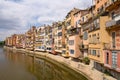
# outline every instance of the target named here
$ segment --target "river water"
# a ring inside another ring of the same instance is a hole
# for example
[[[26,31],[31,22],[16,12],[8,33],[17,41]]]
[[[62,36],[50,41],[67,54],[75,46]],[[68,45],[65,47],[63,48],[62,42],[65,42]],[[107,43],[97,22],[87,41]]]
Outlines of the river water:
[[[48,61],[43,59],[39,59],[37,58],[28,56],[19,52],[18,52],[7,50],[2,49],[4,48],[0,48],[0,80],[88,80],[85,77],[78,73],[72,70],[67,67],[60,64],[56,64],[53,62]]]

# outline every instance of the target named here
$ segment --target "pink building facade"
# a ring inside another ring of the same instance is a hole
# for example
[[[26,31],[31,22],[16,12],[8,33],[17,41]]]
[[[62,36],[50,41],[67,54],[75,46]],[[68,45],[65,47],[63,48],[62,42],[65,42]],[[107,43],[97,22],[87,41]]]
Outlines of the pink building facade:
[[[118,29],[113,31],[113,29],[110,33],[110,35],[112,38],[116,38],[113,40],[111,38],[112,43],[111,41],[107,46],[107,49],[104,50],[104,65],[106,68],[106,69],[110,74],[118,79],[120,79],[120,28]]]
[[[109,13],[110,20],[106,22],[106,28],[109,33],[110,37],[110,39],[109,43],[107,43],[103,46],[105,47],[104,52],[104,65],[106,68],[108,72],[110,72],[111,75],[115,77],[119,80],[120,80],[120,1],[116,0],[115,1],[109,0],[112,1],[110,5],[106,8],[106,11],[110,12]]]

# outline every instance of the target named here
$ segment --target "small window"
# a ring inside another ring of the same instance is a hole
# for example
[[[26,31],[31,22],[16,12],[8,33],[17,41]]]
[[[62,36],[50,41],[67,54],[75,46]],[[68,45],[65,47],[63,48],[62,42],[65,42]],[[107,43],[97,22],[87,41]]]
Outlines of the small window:
[[[107,51],[106,56],[106,64],[109,64],[109,53]]]
[[[114,19],[114,17],[115,13],[113,11],[111,14],[112,19]]]
[[[86,30],[83,35],[83,39],[86,40],[88,39],[88,34]]]
[[[84,17],[82,17],[82,21],[84,22]]]
[[[90,49],[88,54],[92,55],[91,54],[91,51]]]
[[[60,26],[59,25],[58,30],[61,30],[62,28],[62,26]]]
[[[58,36],[62,36],[62,32],[60,32],[59,31]]]
[[[69,40],[69,45],[74,45],[74,40]]]
[[[93,50],[93,55],[96,56],[96,50]]]
[[[64,50],[63,49],[62,54],[65,54],[67,52]]]
[[[74,50],[70,50],[70,54],[74,54]]]
[[[98,50],[97,57],[100,57],[100,50]]]

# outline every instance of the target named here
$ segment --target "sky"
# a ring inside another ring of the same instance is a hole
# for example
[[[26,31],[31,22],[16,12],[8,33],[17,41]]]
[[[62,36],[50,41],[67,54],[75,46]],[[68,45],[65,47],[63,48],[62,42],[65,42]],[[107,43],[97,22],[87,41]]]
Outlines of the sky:
[[[20,34],[24,33],[32,26],[37,26],[37,27],[45,24],[49,24],[49,25],[56,21],[61,21],[65,19],[65,17],[69,11],[75,7],[81,9],[85,9],[91,5],[92,4],[92,0],[0,0],[0,41],[5,39],[7,37],[11,35],[17,33],[15,34]]]

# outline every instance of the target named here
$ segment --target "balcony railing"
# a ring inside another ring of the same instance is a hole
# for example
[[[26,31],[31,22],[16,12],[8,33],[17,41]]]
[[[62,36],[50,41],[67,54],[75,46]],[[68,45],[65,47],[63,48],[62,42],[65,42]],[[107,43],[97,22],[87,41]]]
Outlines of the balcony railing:
[[[80,50],[84,49],[88,49],[88,45],[81,44],[80,46],[79,44],[79,48]]]
[[[70,28],[72,29],[68,30],[68,34],[70,35],[74,35],[79,34],[80,29],[76,28],[72,28],[74,29]]]
[[[111,20],[107,22],[106,23],[106,28],[113,26],[117,23],[116,22],[115,20]]]
[[[89,32],[99,29],[100,27],[99,23],[95,23],[97,24],[91,24],[90,23]]]
[[[120,20],[116,21],[115,20],[111,20],[107,22],[106,23],[106,28],[109,28],[116,25],[120,25]]]
[[[88,25],[82,27],[84,31],[85,30],[88,29],[90,27],[89,23]]]
[[[111,48],[111,44],[109,43],[104,43],[103,45],[104,49],[110,49]]]

